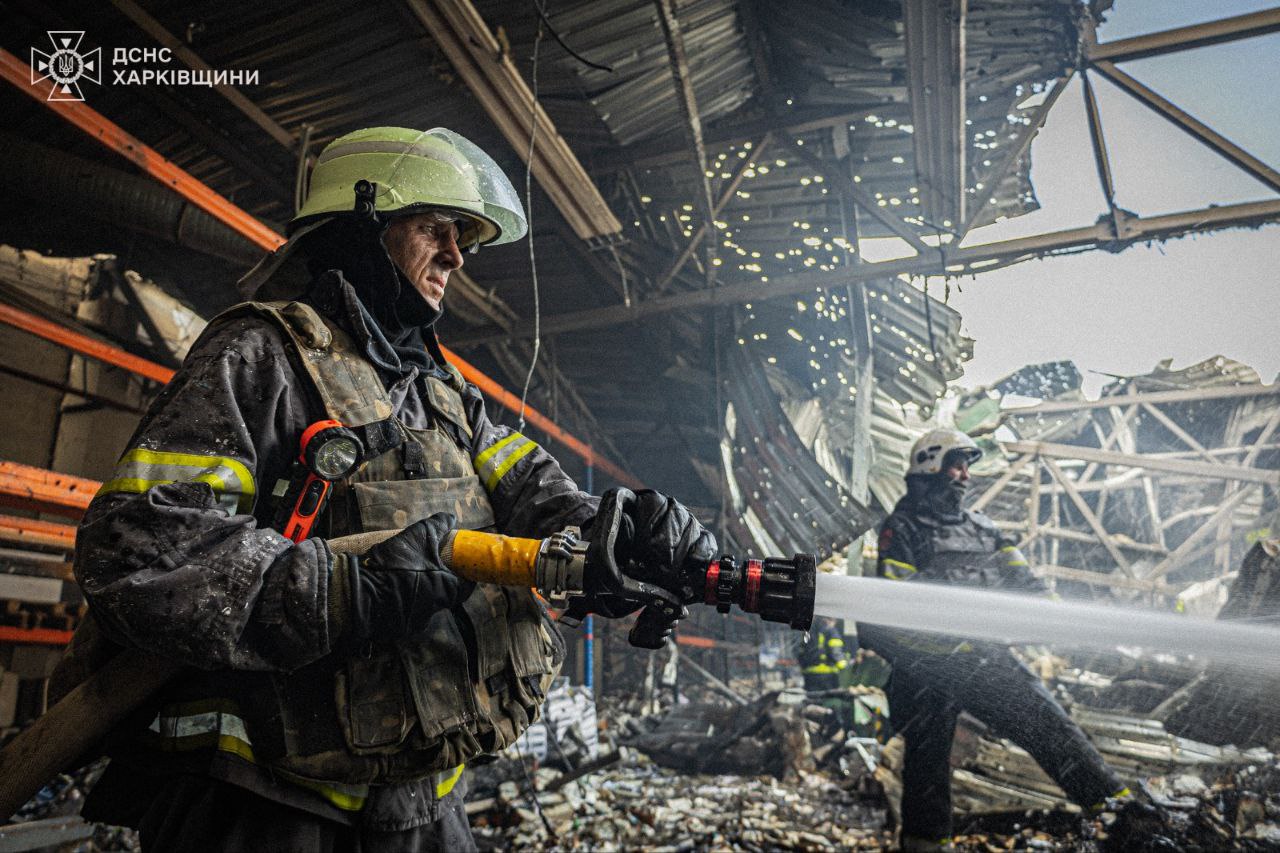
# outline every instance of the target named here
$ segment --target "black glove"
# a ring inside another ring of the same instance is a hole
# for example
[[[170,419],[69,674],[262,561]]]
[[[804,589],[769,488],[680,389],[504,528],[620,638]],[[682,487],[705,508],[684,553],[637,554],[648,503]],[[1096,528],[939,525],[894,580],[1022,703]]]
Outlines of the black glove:
[[[440,556],[440,548],[445,538],[457,525],[451,513],[438,513],[413,524],[359,556],[347,555],[335,569],[335,578],[345,569],[345,580],[350,599],[348,634],[356,639],[395,639],[421,632],[435,613],[461,603],[474,589],[474,583],[458,577],[444,563]]]
[[[678,597],[686,604],[702,599],[703,590],[693,588],[693,581],[699,577],[692,569],[703,567],[717,556],[717,544],[713,535],[702,526],[688,509],[674,499],[652,490],[643,490],[636,493],[636,499],[625,508],[615,550],[615,556],[622,571],[629,576],[660,586]]]

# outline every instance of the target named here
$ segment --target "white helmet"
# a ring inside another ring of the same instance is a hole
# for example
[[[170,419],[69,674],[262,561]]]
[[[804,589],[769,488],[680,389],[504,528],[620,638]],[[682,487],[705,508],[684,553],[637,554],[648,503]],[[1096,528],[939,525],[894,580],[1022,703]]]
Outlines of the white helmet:
[[[912,449],[907,475],[930,475],[939,473],[942,469],[943,460],[950,451],[962,451],[968,464],[974,463],[982,456],[982,452],[970,436],[961,431],[950,429],[936,429],[925,434],[915,443]]]

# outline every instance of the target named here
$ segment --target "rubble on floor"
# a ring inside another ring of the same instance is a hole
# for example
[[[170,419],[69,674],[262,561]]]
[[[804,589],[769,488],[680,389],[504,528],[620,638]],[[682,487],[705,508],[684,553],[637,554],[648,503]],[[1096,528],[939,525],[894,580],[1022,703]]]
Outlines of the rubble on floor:
[[[592,850],[642,847],[656,850],[892,849],[900,739],[883,747],[865,731],[879,722],[878,715],[849,714],[860,705],[878,711],[882,693],[863,687],[807,695],[799,691],[774,691],[746,705],[680,703],[661,713],[643,713],[641,700],[604,701],[599,713],[620,747],[601,746],[606,766],[565,785],[568,766],[549,755],[552,766],[525,765],[506,758],[473,772],[469,808],[481,849]],[[962,716],[953,757],[958,850],[1280,850],[1280,763],[1268,749],[1210,745],[1169,734],[1159,722],[1130,712],[1088,709],[1065,691],[1109,682],[1102,673],[1060,670],[1059,691],[1075,717],[1120,774],[1167,815],[1165,836],[1118,837],[1115,811],[1084,818],[1024,751],[983,731],[977,722]]]
[[[589,850],[644,849],[681,851],[704,850],[758,851],[784,849],[805,851],[884,849],[888,844],[883,807],[844,787],[841,780],[807,772],[789,783],[767,775],[750,776],[689,774],[657,766],[641,753],[623,747],[623,759],[616,765],[552,792],[532,796],[527,780],[502,782],[489,809],[471,815],[477,842],[482,850]],[[529,777],[541,787],[552,784],[561,771],[541,767]]]
[[[141,850],[137,832],[130,828],[86,823],[79,816],[88,792],[101,776],[108,763],[105,758],[72,772],[61,774],[43,788],[13,816],[12,823],[0,829],[0,850],[29,850],[42,849],[58,850],[62,853],[100,853]]]

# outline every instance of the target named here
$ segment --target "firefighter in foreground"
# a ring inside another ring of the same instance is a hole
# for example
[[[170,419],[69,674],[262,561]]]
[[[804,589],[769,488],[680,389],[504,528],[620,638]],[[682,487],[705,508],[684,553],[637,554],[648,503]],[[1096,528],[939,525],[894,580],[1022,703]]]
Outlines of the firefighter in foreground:
[[[1128,798],[1128,791],[1081,730],[1042,683],[1007,647],[935,634],[924,634],[859,624],[859,641],[893,664],[887,691],[891,721],[905,741],[900,838],[904,851],[949,850],[952,827],[950,751],[959,712],[964,711],[1029,752],[1072,800],[1087,811],[1104,808],[1111,798]],[[1046,595],[1044,583],[1029,571],[1025,558],[985,515],[962,508],[969,481],[968,466],[982,455],[970,437],[955,430],[934,430],[914,445],[906,478],[908,491],[882,526],[879,541],[878,575],[896,581],[941,583]],[[1137,803],[1126,803],[1127,824],[1135,824],[1144,811]]]
[[[474,848],[462,805],[460,776],[467,760],[506,748],[535,718],[564,653],[561,638],[530,590],[466,582],[447,569],[450,534],[459,528],[541,539],[572,525],[590,529],[598,507],[532,439],[489,421],[482,396],[444,358],[433,332],[450,273],[462,266],[464,249],[521,239],[526,227],[520,201],[496,165],[466,139],[449,131],[372,128],[338,138],[319,156],[306,203],[290,225],[290,239],[241,283],[254,300],[215,317],[145,418],[78,531],[76,572],[99,630],[111,641],[172,657],[191,667],[112,736],[107,746],[113,760],[84,810],[91,819],[139,827],[144,848],[155,850],[463,850]],[[702,595],[682,587],[675,567],[714,556],[715,541],[679,503],[649,491],[628,503],[617,550],[651,567],[649,581],[687,602]],[[338,422],[341,436],[307,464],[341,473],[311,535],[295,542],[280,533],[305,467],[298,453],[304,432],[319,421]],[[393,529],[402,531],[358,557],[334,552],[326,541],[345,534]],[[600,593],[589,608],[608,617],[632,612],[639,605]],[[94,653],[70,657],[65,670],[95,666]]]

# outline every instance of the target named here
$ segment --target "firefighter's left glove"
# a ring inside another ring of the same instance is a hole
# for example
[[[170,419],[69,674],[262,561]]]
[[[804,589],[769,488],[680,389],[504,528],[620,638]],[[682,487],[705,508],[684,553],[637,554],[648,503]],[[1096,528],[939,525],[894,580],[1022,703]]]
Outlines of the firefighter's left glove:
[[[456,528],[455,517],[449,513],[438,513],[415,523],[361,555],[342,555],[337,558],[332,576],[330,601],[342,610],[344,594],[347,599],[345,620],[340,613],[336,622],[344,629],[339,632],[354,640],[393,640],[423,632],[434,614],[462,602],[474,590],[474,584],[455,575],[445,564],[440,555],[440,549],[449,533]],[[335,614],[331,605],[331,621]]]
[[[664,588],[687,604],[701,599],[703,591],[694,584],[706,575],[698,572],[717,556],[717,544],[714,536],[701,525],[690,511],[675,499],[650,489],[635,492],[635,500],[625,508],[614,554],[622,571],[632,577]]]

